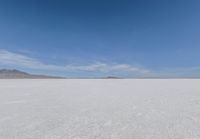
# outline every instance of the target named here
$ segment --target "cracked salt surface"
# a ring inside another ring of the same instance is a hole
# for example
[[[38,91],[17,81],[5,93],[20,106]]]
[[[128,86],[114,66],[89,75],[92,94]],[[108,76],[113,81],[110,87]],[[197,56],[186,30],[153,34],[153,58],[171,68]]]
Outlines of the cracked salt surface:
[[[119,80],[103,80],[98,79],[80,80],[66,80],[62,79],[58,80],[54,79],[48,80],[0,80],[0,139],[181,139],[200,139],[200,80],[196,79],[147,79],[133,80],[129,79]]]

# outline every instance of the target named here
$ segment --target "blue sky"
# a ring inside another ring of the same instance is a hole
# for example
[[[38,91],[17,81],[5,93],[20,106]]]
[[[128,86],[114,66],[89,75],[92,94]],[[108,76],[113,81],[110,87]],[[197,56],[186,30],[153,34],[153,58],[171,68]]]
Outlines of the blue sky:
[[[200,2],[196,0],[115,0],[22,0],[0,0],[0,68],[15,68],[33,73],[56,75],[70,77],[98,77],[111,75],[112,76],[128,77],[149,76],[162,76],[200,77]]]

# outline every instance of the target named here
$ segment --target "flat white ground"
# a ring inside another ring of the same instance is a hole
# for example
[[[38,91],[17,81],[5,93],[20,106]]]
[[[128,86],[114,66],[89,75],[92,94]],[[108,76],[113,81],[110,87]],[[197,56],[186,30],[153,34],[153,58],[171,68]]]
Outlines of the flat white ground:
[[[118,79],[114,80],[109,79],[105,80],[82,79],[78,80],[67,80],[62,79],[58,80],[26,80],[0,80],[0,139],[200,139],[200,80],[194,79],[148,79],[130,80],[126,79],[122,80]]]

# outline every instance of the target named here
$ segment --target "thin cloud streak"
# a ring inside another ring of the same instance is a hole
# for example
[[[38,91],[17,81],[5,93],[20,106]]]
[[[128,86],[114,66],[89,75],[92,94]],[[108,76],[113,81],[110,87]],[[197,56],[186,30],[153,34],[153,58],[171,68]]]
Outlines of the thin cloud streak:
[[[110,64],[98,62],[93,64],[85,65],[63,65],[65,66],[60,65],[46,64],[41,61],[37,59],[26,56],[21,54],[15,53],[5,50],[0,50],[0,65],[19,66],[21,66],[26,68],[42,70],[64,71],[83,71],[96,72],[105,73],[114,72],[121,73],[119,72],[134,74],[138,74],[145,75],[149,73],[150,73],[150,71],[146,69],[140,67],[136,67],[128,64]]]
[[[157,77],[162,78],[175,77],[195,77],[200,76],[200,67],[191,67],[183,68],[163,69],[158,71],[150,70],[141,67],[129,65],[130,64],[110,64],[106,63],[98,62],[92,64],[84,65],[75,65],[71,64],[67,65],[56,65],[43,63],[43,62],[35,58],[32,58],[23,54],[16,53],[5,50],[0,50],[0,66],[5,66],[14,67],[14,66],[26,68],[36,70],[50,71],[75,72],[83,72],[100,73],[98,74],[104,73],[108,73],[108,75],[113,74],[113,73],[120,76],[125,74],[129,77]]]

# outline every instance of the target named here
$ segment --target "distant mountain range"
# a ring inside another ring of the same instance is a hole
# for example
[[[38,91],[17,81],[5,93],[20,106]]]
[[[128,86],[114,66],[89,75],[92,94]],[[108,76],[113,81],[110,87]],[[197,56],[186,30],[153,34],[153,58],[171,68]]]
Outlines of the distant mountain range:
[[[0,79],[61,79],[65,77],[50,76],[46,75],[38,75],[32,74],[18,70],[14,69],[0,69]],[[93,79],[119,79],[118,77],[110,76],[106,76],[108,77],[94,78],[90,78]],[[73,78],[76,79],[82,79],[80,78],[76,77],[78,78]],[[89,77],[88,79],[90,79]]]
[[[199,79],[200,77],[172,77],[174,76],[170,77],[137,77],[133,78],[135,77],[129,78],[123,78],[115,76],[110,76],[100,77],[86,78],[86,77],[84,78],[80,77],[72,78],[73,77],[69,78],[54,76],[44,75],[40,75],[32,74],[18,70],[14,69],[0,69],[0,79],[180,79],[178,78],[183,79]]]
[[[11,69],[0,69],[0,79],[58,79],[63,77],[50,76],[44,75],[37,75],[31,74],[24,72],[14,69],[10,70]]]

